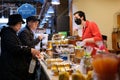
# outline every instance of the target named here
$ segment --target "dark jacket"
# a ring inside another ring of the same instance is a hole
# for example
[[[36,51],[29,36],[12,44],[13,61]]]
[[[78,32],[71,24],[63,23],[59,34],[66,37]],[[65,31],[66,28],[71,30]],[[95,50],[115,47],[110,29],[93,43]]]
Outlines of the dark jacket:
[[[19,33],[20,34],[18,34],[21,41],[23,45],[28,46],[32,48],[35,48],[35,44],[36,45],[40,42],[39,38],[34,39],[34,34],[33,33],[28,26],[24,27]]]
[[[1,31],[1,49],[0,64],[0,80],[25,80],[27,79],[28,69],[29,65],[27,61],[27,56],[30,55],[31,55],[31,48],[26,46],[22,46],[20,41],[16,34],[16,33],[12,28],[8,27],[4,28]]]
[[[34,39],[34,34],[33,33],[27,25],[26,27],[25,27],[20,31],[18,35],[23,45],[28,46],[32,48],[35,48],[35,44],[36,45],[40,42],[39,38]],[[32,77],[32,80],[41,80],[39,79],[40,77],[40,64],[38,60],[36,58],[36,65],[35,70]],[[31,58],[32,58],[32,56],[28,56]],[[39,72],[38,73],[38,71],[39,71]]]

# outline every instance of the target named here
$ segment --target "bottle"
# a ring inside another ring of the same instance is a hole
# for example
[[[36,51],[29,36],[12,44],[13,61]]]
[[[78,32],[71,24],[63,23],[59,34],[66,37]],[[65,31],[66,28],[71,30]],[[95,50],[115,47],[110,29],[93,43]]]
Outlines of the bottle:
[[[87,73],[86,70],[84,62],[85,61],[85,57],[83,57],[82,59],[81,57],[80,66],[80,70],[82,74],[86,74]]]
[[[34,59],[32,59],[29,66],[29,73],[33,73],[35,68],[36,62],[36,60]]]

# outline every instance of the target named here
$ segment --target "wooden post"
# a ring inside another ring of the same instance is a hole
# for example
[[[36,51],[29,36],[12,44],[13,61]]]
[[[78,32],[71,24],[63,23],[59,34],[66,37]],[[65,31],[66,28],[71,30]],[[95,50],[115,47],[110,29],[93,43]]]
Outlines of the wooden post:
[[[72,12],[72,6],[73,0],[69,0],[69,14],[70,18],[69,22],[70,28],[70,34],[72,37],[73,33],[73,12],[72,14],[73,10]]]

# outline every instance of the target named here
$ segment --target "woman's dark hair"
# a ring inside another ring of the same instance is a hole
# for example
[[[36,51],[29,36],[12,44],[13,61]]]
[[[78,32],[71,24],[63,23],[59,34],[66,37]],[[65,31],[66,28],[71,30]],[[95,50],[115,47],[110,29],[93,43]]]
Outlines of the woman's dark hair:
[[[81,17],[83,17],[83,20],[86,21],[86,17],[84,12],[82,11],[78,11],[74,13],[74,15],[77,14]]]

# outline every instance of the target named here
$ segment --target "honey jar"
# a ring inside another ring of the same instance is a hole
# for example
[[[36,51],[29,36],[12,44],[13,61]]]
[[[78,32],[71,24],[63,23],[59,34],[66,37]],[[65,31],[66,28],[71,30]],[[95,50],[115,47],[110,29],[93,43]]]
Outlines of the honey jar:
[[[82,58],[84,55],[84,48],[77,48],[79,49],[75,49],[75,57],[78,58]]]
[[[48,41],[47,47],[48,49],[52,49],[52,41]]]

